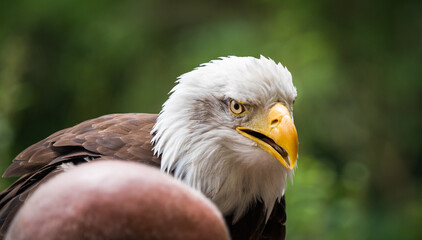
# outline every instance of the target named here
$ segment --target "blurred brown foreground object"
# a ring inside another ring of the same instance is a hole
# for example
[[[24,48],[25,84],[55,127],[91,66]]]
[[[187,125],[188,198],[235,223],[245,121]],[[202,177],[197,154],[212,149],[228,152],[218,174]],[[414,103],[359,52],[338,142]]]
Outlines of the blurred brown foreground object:
[[[113,161],[107,160],[85,164],[72,168],[66,172],[58,175],[47,182],[34,192],[17,214],[5,238],[9,240],[34,239],[127,239],[158,239],[162,240],[171,239],[196,239],[225,240],[230,238],[221,214],[213,204],[200,193],[150,167],[133,162]]]

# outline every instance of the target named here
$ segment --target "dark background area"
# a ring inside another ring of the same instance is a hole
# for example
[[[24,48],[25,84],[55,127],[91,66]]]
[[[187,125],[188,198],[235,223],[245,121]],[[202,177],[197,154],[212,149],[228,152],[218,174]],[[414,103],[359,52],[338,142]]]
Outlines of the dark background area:
[[[56,131],[104,114],[122,112],[159,112],[177,76],[215,58],[231,55],[259,57],[260,53],[282,63],[291,71],[298,93],[295,108],[295,119],[300,141],[300,155],[294,181],[287,189],[288,239],[422,239],[422,157],[421,153],[422,47],[422,1],[336,1],[332,0],[312,1],[275,1],[271,0],[253,1],[200,1],[188,0],[176,1],[154,0],[134,1],[31,0],[11,1],[0,1],[0,171],[4,171],[16,155],[28,146]],[[1,189],[6,188],[14,179],[2,179],[0,185]]]

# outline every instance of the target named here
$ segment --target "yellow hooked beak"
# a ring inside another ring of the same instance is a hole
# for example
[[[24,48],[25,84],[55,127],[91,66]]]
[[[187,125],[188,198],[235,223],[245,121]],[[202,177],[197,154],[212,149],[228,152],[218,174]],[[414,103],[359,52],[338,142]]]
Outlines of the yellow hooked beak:
[[[288,109],[280,103],[276,103],[270,110],[267,116],[257,121],[251,121],[252,123],[245,127],[242,126],[235,129],[244,136],[251,139],[256,142],[257,142],[259,147],[268,152],[273,156],[288,169],[293,169],[296,163],[298,154],[298,138],[296,129]]]

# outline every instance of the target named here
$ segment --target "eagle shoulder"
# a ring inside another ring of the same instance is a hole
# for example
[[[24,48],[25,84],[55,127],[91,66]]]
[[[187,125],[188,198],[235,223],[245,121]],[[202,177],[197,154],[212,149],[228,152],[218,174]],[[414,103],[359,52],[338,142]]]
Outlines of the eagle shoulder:
[[[268,220],[266,222],[265,205],[260,201],[256,202],[254,206],[251,206],[245,215],[237,221],[238,222],[233,223],[234,216],[230,215],[225,217],[226,222],[228,225],[232,239],[233,240],[284,240],[286,235],[286,220],[285,195],[281,199],[274,204],[274,207]]]
[[[131,113],[127,114],[112,114],[85,121],[73,127],[61,130],[34,144],[23,151],[14,159],[12,163],[3,175],[4,177],[21,176],[30,173],[32,173],[49,164],[65,162],[70,159],[85,157],[97,158],[106,156],[109,158],[125,160],[151,160],[159,165],[159,160],[153,156],[151,149],[152,147],[150,142],[152,138],[150,132],[157,118],[157,114],[142,114]]]

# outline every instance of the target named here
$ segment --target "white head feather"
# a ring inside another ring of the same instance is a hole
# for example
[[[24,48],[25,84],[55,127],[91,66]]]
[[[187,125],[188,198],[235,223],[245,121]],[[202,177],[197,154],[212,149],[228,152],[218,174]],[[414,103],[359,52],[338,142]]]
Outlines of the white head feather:
[[[286,178],[293,176],[293,170],[288,170],[272,156],[257,146],[255,142],[239,134],[235,129],[241,120],[233,116],[228,109],[227,105],[228,99],[233,99],[256,106],[261,111],[267,111],[275,102],[281,102],[292,112],[293,102],[297,94],[289,71],[279,63],[277,64],[272,60],[262,56],[258,59],[251,57],[229,57],[216,60],[203,64],[194,70],[179,77],[176,86],[171,90],[169,99],[165,102],[152,132],[155,136],[152,140],[155,146],[154,153],[161,156],[161,170],[167,172],[173,172],[174,176],[192,187],[201,191],[217,205],[224,215],[233,213],[235,222],[243,215],[250,205],[257,201],[262,201],[266,208],[268,218],[276,201],[283,197],[286,186]]]

